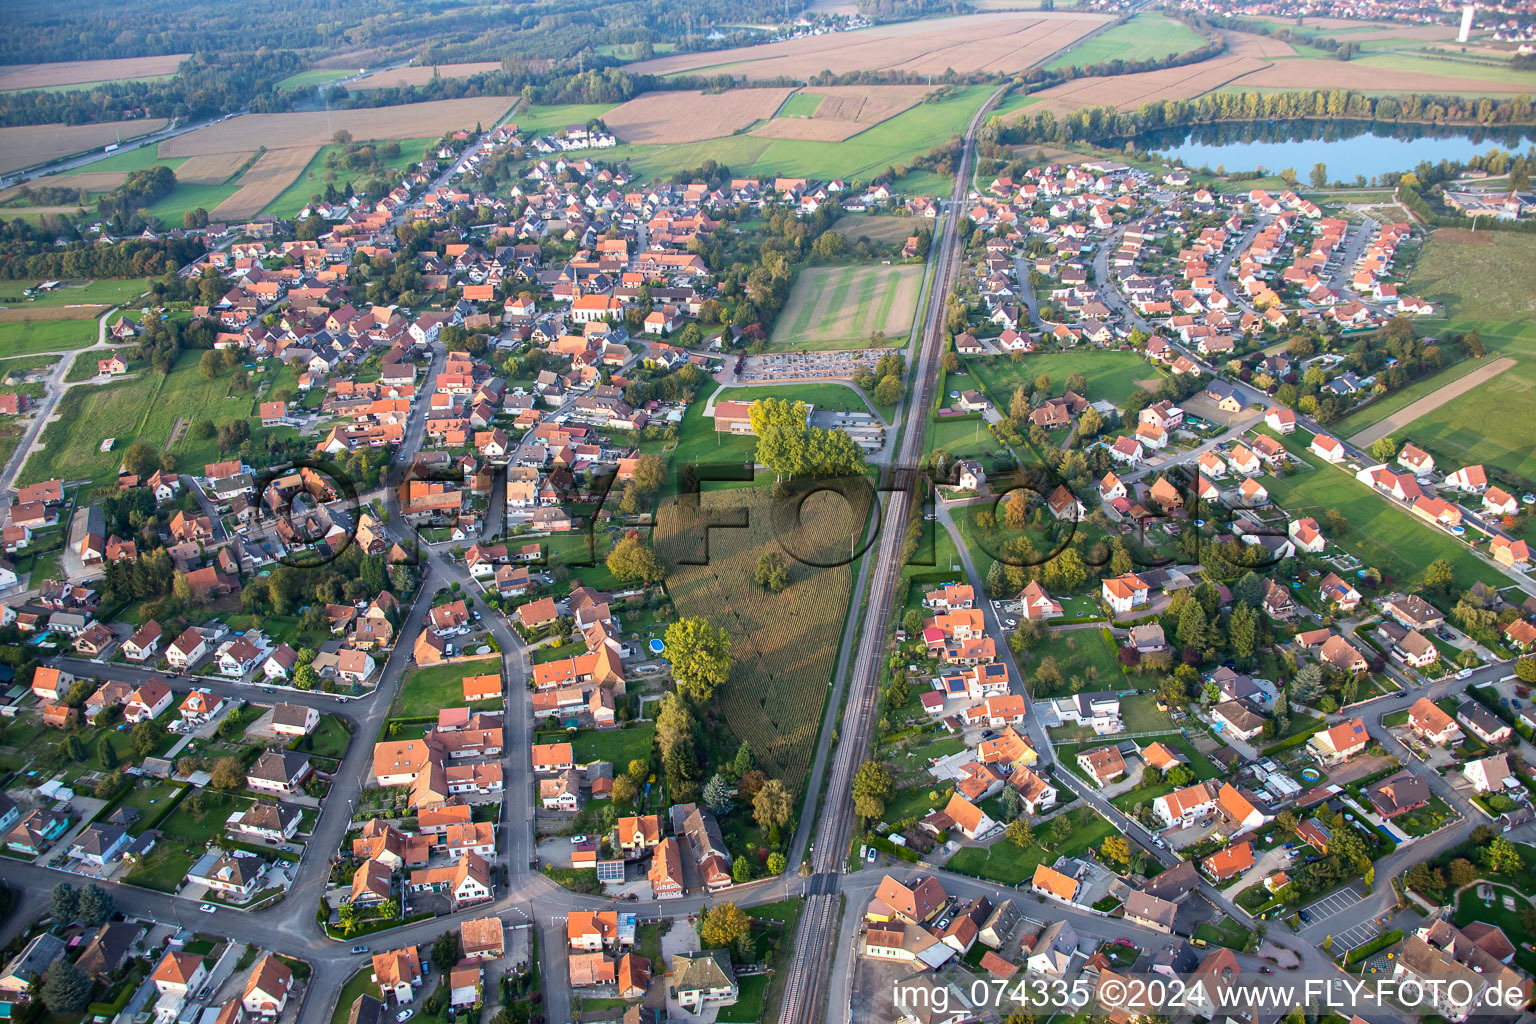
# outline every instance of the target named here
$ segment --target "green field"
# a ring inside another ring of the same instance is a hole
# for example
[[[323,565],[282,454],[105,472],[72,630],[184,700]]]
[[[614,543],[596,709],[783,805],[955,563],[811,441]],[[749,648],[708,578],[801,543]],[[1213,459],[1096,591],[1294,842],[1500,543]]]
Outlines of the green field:
[[[0,322],[0,358],[78,349],[90,346],[97,341],[97,325],[94,319],[52,320]]]
[[[1330,429],[1345,437],[1361,431],[1475,370],[1481,365],[1478,361],[1468,359],[1457,363],[1443,370],[1377,400],[1359,411],[1330,425]]]
[[[789,96],[780,107],[775,116],[780,117],[810,117],[814,115],[824,98],[823,94],[800,91]]]
[[[1437,559],[1447,559],[1456,569],[1455,589],[1464,590],[1478,580],[1502,586],[1503,574],[1479,561],[1463,544],[1419,521],[1407,510],[1358,481],[1346,471],[1326,464],[1303,449],[1310,439],[1299,432],[1285,438],[1292,457],[1313,469],[1288,476],[1265,475],[1261,481],[1274,499],[1294,518],[1305,516],[1321,517],[1330,507],[1340,509],[1350,525],[1343,537],[1329,536],[1330,543],[1355,555],[1366,565],[1377,567],[1399,587],[1419,579],[1426,565]]]
[[[5,303],[15,308],[22,309],[58,308],[63,306],[100,304],[115,305],[136,299],[144,293],[148,285],[148,278],[98,279],[70,284],[38,295],[31,299],[19,300],[20,294],[24,289],[37,283],[35,279],[21,280],[0,280],[0,296],[16,296],[19,301]]]
[[[240,417],[251,421],[253,435],[260,430],[259,420],[254,420],[255,392],[234,394],[228,375],[205,380],[197,369],[202,352],[190,350],[182,354],[169,375],[143,374],[129,381],[101,386],[72,388],[59,400],[58,417],[43,430],[44,447],[30,457],[19,475],[22,484],[58,477],[69,479],[87,478],[99,485],[114,479],[125,448],[139,439],[163,450],[179,417],[191,422],[206,417],[218,425]],[[185,435],[172,449],[187,467],[194,469],[221,456],[216,438],[196,441]],[[102,453],[99,448],[102,439],[116,438],[113,451]]]
[[[1043,372],[1051,378],[1051,394],[1057,396],[1065,393],[1067,377],[1074,373],[1083,374],[1089,388],[1084,397],[1091,401],[1109,400],[1119,407],[1140,386],[1139,381],[1156,381],[1158,374],[1146,361],[1133,352],[1093,350],[1029,354],[1017,363],[1004,356],[973,357],[967,361],[968,368],[981,379],[1000,411],[1005,411],[1016,387],[1026,382],[1033,383]]]
[[[615,104],[571,104],[548,106],[533,106],[516,112],[509,117],[509,123],[515,124],[521,132],[530,132],[538,134],[550,134],[572,125],[584,125],[591,119],[603,117]],[[607,153],[615,152],[609,149]]]
[[[335,145],[326,145],[318,151],[297,179],[261,212],[282,217],[292,217],[309,204],[311,197],[318,192],[324,192],[327,155],[343,148]],[[399,140],[400,156],[390,159],[380,159],[382,164],[395,170],[402,170],[421,159],[429,147],[436,142],[436,138],[408,138]],[[343,187],[347,178],[348,172],[338,169],[337,188]],[[221,188],[230,186],[214,186]]]
[[[184,162],[186,158],[159,160],[156,145],[142,145],[137,148],[83,164],[70,170],[59,173],[69,174],[92,173],[114,171],[128,171],[144,169],[163,163],[175,170]]]
[[[848,265],[810,268],[800,271],[785,307],[775,324],[770,346],[775,349],[818,350],[866,346],[873,331],[880,330],[898,346],[906,345],[921,288],[923,269],[921,265],[897,266]]]
[[[328,69],[314,68],[291,75],[276,83],[277,89],[292,91],[309,88],[343,78],[352,73],[352,69]]]
[[[1522,362],[1413,421],[1411,425],[1395,433],[1399,440],[1409,440],[1431,451],[1449,470],[1457,466],[1478,463],[1497,466],[1530,481],[1536,481],[1536,361]],[[1489,423],[1490,412],[1498,418],[1497,427]]]
[[[1532,73],[1518,71],[1511,67],[1433,57],[1426,54],[1399,51],[1354,57],[1349,63],[1385,70],[1400,71],[1454,78],[1476,79],[1484,82],[1505,85],[1530,86]]]
[[[1090,691],[1107,688],[1118,689],[1124,684],[1124,675],[1120,668],[1116,650],[1103,640],[1100,630],[1096,627],[1050,634],[1030,652],[1030,657],[1019,664],[1020,671],[1030,678],[1032,695],[1037,699],[1062,695],[1057,692],[1040,692],[1033,681],[1039,665],[1047,657],[1054,658],[1063,678],[1069,685],[1075,677],[1084,681],[1083,689]]]
[[[1441,229],[1432,234],[1404,291],[1431,300],[1446,315],[1415,320],[1418,329],[1434,334],[1446,330],[1467,331],[1477,328],[1491,358],[1501,355],[1518,359],[1516,366],[1413,421],[1395,433],[1400,440],[1410,439],[1450,463],[1481,462],[1536,480],[1536,324],[1536,291],[1529,286],[1529,268],[1536,263],[1536,237],[1508,232]],[[1395,395],[1346,422],[1348,431],[1360,430],[1413,399]],[[1482,364],[1470,359],[1431,379],[1446,384]],[[1483,429],[1490,410],[1498,416],[1498,430]],[[1420,397],[1434,389],[1423,382],[1407,390]]]
[[[378,995],[377,985],[371,980],[372,967],[363,967],[349,979],[338,995],[336,1004],[331,1017],[331,1024],[347,1024],[352,1004],[363,994]]]
[[[971,116],[995,87],[988,85],[964,87],[957,96],[931,103],[922,103],[843,142],[822,142],[763,138],[745,134],[681,145],[623,145],[604,151],[604,160],[628,162],[634,174],[641,178],[664,177],[678,171],[696,168],[711,159],[730,167],[736,175],[805,175],[823,179],[838,177],[865,181],[890,167],[901,164],[964,131]],[[539,130],[546,130],[581,119],[568,116]],[[529,127],[524,116],[512,118],[522,128]]]
[[[1182,53],[1198,49],[1206,44],[1205,39],[1182,23],[1158,13],[1143,13],[1086,40],[1048,64],[1047,68],[1085,67],[1118,59],[1129,61],[1162,58],[1170,54]]]

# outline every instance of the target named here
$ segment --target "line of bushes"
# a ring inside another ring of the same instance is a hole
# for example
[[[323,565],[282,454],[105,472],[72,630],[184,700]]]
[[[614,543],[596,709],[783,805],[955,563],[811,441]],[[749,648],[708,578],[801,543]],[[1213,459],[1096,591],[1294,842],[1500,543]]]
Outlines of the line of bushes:
[[[1400,942],[1404,937],[1404,931],[1397,929],[1383,933],[1365,944],[1356,947],[1347,952],[1344,959],[1345,965],[1353,965],[1380,951]]]

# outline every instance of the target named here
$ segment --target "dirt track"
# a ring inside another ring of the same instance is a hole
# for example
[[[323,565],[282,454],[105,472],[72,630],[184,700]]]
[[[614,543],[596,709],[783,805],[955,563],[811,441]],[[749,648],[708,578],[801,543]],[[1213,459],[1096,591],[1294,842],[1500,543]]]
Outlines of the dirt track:
[[[1395,431],[1406,427],[1419,418],[1433,411],[1515,365],[1515,359],[1506,357],[1491,362],[1440,388],[1389,416],[1349,437],[1349,441],[1357,447],[1364,447],[1383,437],[1391,436]]]

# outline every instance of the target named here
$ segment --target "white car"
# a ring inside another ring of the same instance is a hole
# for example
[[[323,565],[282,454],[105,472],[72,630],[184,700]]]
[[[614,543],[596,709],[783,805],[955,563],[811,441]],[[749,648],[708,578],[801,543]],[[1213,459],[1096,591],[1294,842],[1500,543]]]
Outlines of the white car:
[[[398,1013],[395,1017],[395,1020],[399,1022],[403,1022],[411,1018],[414,1014],[414,1008],[407,1008]]]
[[[211,914],[216,912],[217,908],[213,905],[208,903],[201,903],[198,909],[202,912]]]
[[[588,841],[589,837],[585,834],[572,836],[569,841],[573,845],[584,843]]]
[[[1469,668],[1463,668],[1456,673],[1456,678],[1459,680],[1463,680],[1469,678],[1473,673],[1473,669]]]

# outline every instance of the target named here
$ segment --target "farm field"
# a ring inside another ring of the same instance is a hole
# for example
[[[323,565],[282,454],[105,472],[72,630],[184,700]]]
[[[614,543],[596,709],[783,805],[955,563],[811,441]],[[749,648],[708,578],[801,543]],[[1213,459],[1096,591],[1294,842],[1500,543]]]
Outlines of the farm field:
[[[29,322],[25,321],[0,322],[0,358],[55,351],[62,351],[83,348],[95,343],[97,336],[97,329],[94,320],[44,319]]]
[[[1482,364],[1473,360],[1463,360],[1392,394],[1377,400],[1359,411],[1332,424],[1330,428],[1351,439],[1361,431],[1397,413],[1418,401],[1478,369]]]
[[[155,145],[146,145],[119,152],[74,169],[69,170],[48,179],[64,183],[66,178],[87,177],[108,172],[119,172],[124,179],[128,171],[144,169],[163,163],[175,170],[183,163],[183,159],[167,160],[160,159]]]
[[[791,92],[787,87],[761,89],[732,89],[719,93],[702,93],[698,91],[666,91],[645,93],[609,111],[603,118],[610,131],[623,142],[638,144],[676,144],[694,142],[736,134],[757,122],[771,118]]]
[[[950,68],[959,71],[1015,72],[1025,69],[1106,21],[1107,16],[1069,13],[1004,13],[1000,12],[881,25],[870,28],[717,51],[673,55],[633,64],[627,69],[639,74],[670,74],[723,68],[750,81],[783,77],[802,80],[831,67],[840,73],[865,70],[894,70],[939,74]]]
[[[1447,94],[1474,92],[1517,93],[1529,90],[1530,75],[1503,69],[1393,55],[1378,55],[1345,61],[1319,58],[1301,58],[1275,61],[1232,82],[1238,89],[1257,87],[1347,89],[1388,89],[1396,91]]]
[[[0,174],[27,168],[100,147],[159,131],[169,123],[163,118],[146,118],[133,120],[69,126],[58,124],[0,127]]]
[[[776,321],[771,342],[773,348],[832,349],[866,345],[872,332],[879,329],[901,346],[909,333],[922,281],[923,266],[865,266],[853,265],[802,270],[792,289],[788,303]]]
[[[1089,391],[1083,396],[1090,401],[1108,400],[1119,406],[1141,385],[1137,382],[1155,377],[1157,372],[1143,359],[1131,351],[1076,351],[1028,354],[1017,364],[1008,356],[971,357],[965,364],[982,382],[1000,409],[1005,410],[1017,386],[1026,382],[1032,383],[1044,372],[1052,381],[1051,394],[1058,396],[1066,392],[1065,381],[1072,373],[1081,373],[1087,381]]]
[[[1254,57],[1229,55],[1191,65],[1110,77],[1081,78],[1048,88],[1034,94],[1042,108],[1056,114],[1094,106],[1113,106],[1127,111],[1155,99],[1188,99],[1196,97],[1270,66],[1269,61]]]
[[[103,171],[99,172],[82,170],[72,174],[45,175],[0,191],[0,203],[19,203],[25,201],[24,191],[35,191],[42,188],[60,187],[77,189],[90,193],[107,192],[123,184],[127,176],[127,171]]]
[[[1371,426],[1351,437],[1351,441],[1358,446],[1367,447],[1379,438],[1390,436],[1410,424],[1512,369],[1516,364],[1512,357],[1480,360],[1474,368],[1408,404],[1401,406],[1400,410],[1384,417]]]
[[[225,184],[256,154],[252,151],[202,155],[188,158],[180,162],[180,166],[174,168],[178,184],[206,185]]]
[[[971,116],[993,89],[988,86],[969,86],[952,97],[930,103],[921,103],[859,134],[856,146],[833,142],[767,138],[749,133],[685,145],[665,146],[622,145],[603,152],[607,161],[627,161],[638,176],[662,176],[694,168],[712,159],[731,167],[734,173],[764,176],[799,175],[818,177],[867,178],[891,168],[962,132]],[[948,190],[925,185],[925,190],[935,193]]]
[[[1455,569],[1455,589],[1464,590],[1477,581],[1498,585],[1503,579],[1502,574],[1480,562],[1464,545],[1418,521],[1408,511],[1379,496],[1344,470],[1327,465],[1303,449],[1310,439],[1299,432],[1286,438],[1291,456],[1312,469],[1289,476],[1264,475],[1261,481],[1277,503],[1292,517],[1320,516],[1332,507],[1340,510],[1349,522],[1348,531],[1341,537],[1329,536],[1330,543],[1358,557],[1364,563],[1378,568],[1399,587],[1421,578],[1424,568],[1435,559],[1447,559]]]
[[[774,507],[766,481],[757,486],[704,491],[699,502],[702,510],[746,507],[748,526],[740,529],[702,531],[675,500],[661,502],[654,535],[657,554],[669,572],[668,589],[681,616],[702,616],[731,634],[733,667],[729,681],[717,691],[712,705],[736,738],[748,741],[761,766],[797,795],[803,788],[840,643],[853,575],[851,566],[814,567],[794,558],[786,558],[791,583],[781,594],[765,594],[751,579],[758,556],[782,543],[812,561],[832,564],[847,559],[850,539],[864,524],[864,509],[854,518],[841,498],[819,493],[800,505],[800,525],[774,529]],[[684,557],[703,562],[706,543],[709,565],[681,564]]]
[[[243,220],[256,215],[290,186],[307,167],[314,155],[314,150],[304,148],[268,149],[235,183],[237,191],[208,211],[216,220]]]
[[[293,217],[308,204],[314,193],[324,191],[325,162],[329,154],[342,148],[334,145],[320,147],[310,159],[299,175],[260,212],[282,217]],[[400,156],[393,159],[380,159],[381,164],[401,170],[420,160],[436,140],[436,136],[395,140],[400,144]]]
[[[1085,67],[1115,59],[1136,60],[1162,57],[1171,53],[1182,53],[1198,49],[1206,44],[1204,38],[1180,22],[1159,13],[1142,13],[1079,44],[1047,65],[1046,68]]]
[[[790,98],[774,119],[753,129],[751,133],[758,136],[816,141],[843,141],[921,102],[931,90],[925,86],[842,86],[822,87],[815,93],[798,93]]]
[[[58,417],[43,429],[44,447],[30,455],[18,478],[24,484],[55,477],[86,478],[101,484],[114,479],[124,449],[138,439],[164,449],[176,420],[209,418],[217,425],[239,418],[251,420],[254,434],[261,428],[252,415],[255,403],[254,387],[263,378],[253,377],[253,391],[244,395],[232,393],[228,375],[204,380],[199,371],[200,351],[184,351],[168,376],[142,375],[130,381],[100,386],[73,388],[57,404]],[[216,459],[219,454],[216,439],[196,441],[184,436],[173,449],[185,464],[196,466]],[[101,440],[111,437],[117,439],[113,451],[104,453],[99,450]]]
[[[1520,362],[1392,433],[1400,441],[1410,440],[1434,454],[1447,468],[1478,463],[1500,467],[1531,482],[1536,480],[1536,361]],[[1489,413],[1497,415],[1498,426],[1490,429]]]
[[[330,143],[336,131],[347,130],[357,140],[415,138],[475,126],[476,122],[488,127],[496,123],[514,101],[506,96],[433,101],[381,108],[271,114],[246,114],[161,143],[160,157],[171,158],[235,152],[251,153],[261,144],[269,149],[313,147]]]
[[[13,65],[0,69],[0,91],[44,89],[166,76],[173,74],[189,54],[170,54],[157,56]]]
[[[501,70],[501,61],[485,61],[435,65],[420,65],[375,72],[367,75],[347,85],[348,91],[362,91],[383,88],[393,88],[428,85],[434,78],[452,79],[465,78],[486,72]]]
[[[832,226],[832,230],[842,233],[851,242],[867,239],[872,242],[896,245],[904,244],[905,240],[923,227],[932,227],[932,223],[925,219],[887,215],[849,214],[838,219]]]

